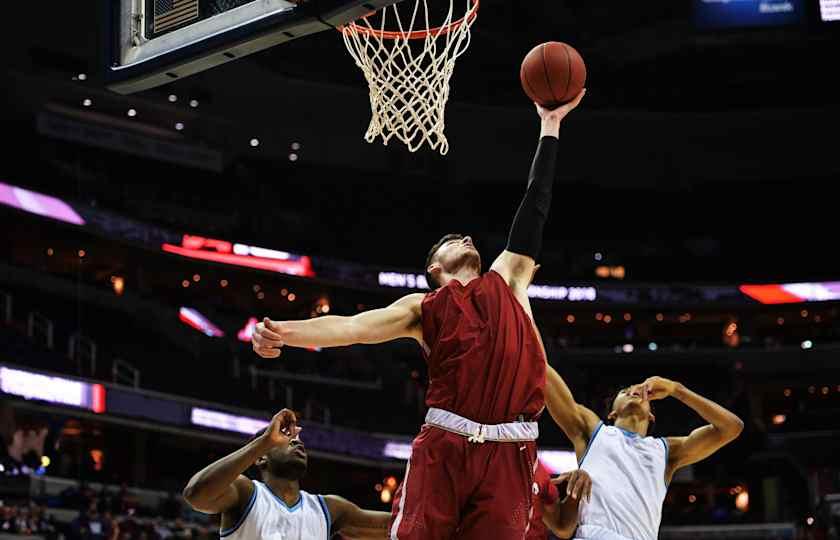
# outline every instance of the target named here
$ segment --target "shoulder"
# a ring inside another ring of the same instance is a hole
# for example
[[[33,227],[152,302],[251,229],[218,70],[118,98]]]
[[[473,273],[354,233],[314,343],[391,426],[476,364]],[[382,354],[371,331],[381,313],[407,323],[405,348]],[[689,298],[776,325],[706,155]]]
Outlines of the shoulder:
[[[584,435],[587,439],[591,438],[600,427],[603,426],[609,427],[603,421],[594,411],[583,405],[577,403],[577,412],[579,416]]]
[[[258,490],[256,486],[260,483],[243,475],[239,475],[233,483],[233,486],[239,496],[240,504],[247,505],[256,495]]]
[[[428,294],[420,293],[413,293],[402,297],[389,306],[389,309],[397,309],[403,312],[410,312],[413,322],[418,323],[422,313],[422,306]]]
[[[425,293],[419,293],[418,299],[416,301],[418,306],[417,310],[421,317],[422,317],[424,310],[434,310],[438,306],[446,303],[451,296],[451,292],[452,288],[449,286],[442,286]]]
[[[312,505],[319,508],[326,516],[328,521],[332,521],[332,513],[330,510],[327,500],[329,496],[318,494],[309,493],[305,491],[301,490],[301,494],[312,502]]]
[[[490,269],[478,278],[479,282],[478,287],[485,293],[489,293],[502,296],[509,298],[517,298],[516,292],[511,286],[508,281],[500,272],[495,269]]]
[[[670,463],[674,463],[679,460],[685,442],[688,437],[680,436],[672,436],[670,437],[662,437],[660,438],[666,449],[666,457]]]
[[[355,509],[358,508],[354,503],[338,495],[330,494],[328,495],[318,495],[317,497],[323,505],[323,509],[329,519],[330,523],[338,523],[339,529],[345,516],[346,516]]]
[[[599,419],[589,433],[589,442],[590,444],[596,439],[599,434],[611,435],[615,435],[617,431],[617,428],[602,421]]]
[[[354,504],[339,495],[327,494],[329,495],[318,495],[317,497],[323,502],[334,521],[344,512]]]
[[[253,512],[258,505],[259,494],[258,483],[242,475],[240,475],[233,483],[233,487],[237,493],[237,502],[230,508],[222,513],[222,521],[220,533],[220,537],[224,538],[239,530],[246,520]]]
[[[402,297],[394,303],[397,305],[408,307],[419,307],[422,302],[428,295],[434,293],[413,293]]]
[[[501,274],[498,270],[492,268],[480,276],[480,278],[484,283],[491,282],[495,284],[501,284],[507,286],[507,282],[505,278]]]

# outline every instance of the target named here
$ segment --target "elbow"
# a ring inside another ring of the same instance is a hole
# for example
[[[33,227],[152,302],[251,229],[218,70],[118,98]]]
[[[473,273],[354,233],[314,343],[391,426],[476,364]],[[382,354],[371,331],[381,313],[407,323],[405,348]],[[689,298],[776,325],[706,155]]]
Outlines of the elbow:
[[[743,431],[745,425],[743,420],[735,415],[733,428],[734,434],[733,439],[738,437]]]
[[[182,491],[182,497],[191,507],[195,507],[193,502],[195,495],[195,490],[192,484],[188,483]]]
[[[572,539],[576,530],[576,527],[558,527],[556,528],[552,528],[552,533],[558,538],[564,540],[568,540]]]
[[[545,508],[545,512],[543,515],[543,524],[551,531],[553,535],[561,539],[569,539],[573,538],[578,526],[578,502],[570,499],[562,503],[558,501],[551,506]]]
[[[724,435],[726,442],[730,442],[734,440],[739,437],[743,430],[745,425],[742,419],[738,417],[733,415],[733,419],[729,425],[724,433]]]
[[[184,488],[182,491],[182,496],[186,503],[193,509],[197,510],[200,505],[200,496],[199,491],[191,480]]]
[[[565,540],[572,539],[574,535],[577,528],[577,523],[557,523],[553,523],[547,524],[553,535],[560,539]]]

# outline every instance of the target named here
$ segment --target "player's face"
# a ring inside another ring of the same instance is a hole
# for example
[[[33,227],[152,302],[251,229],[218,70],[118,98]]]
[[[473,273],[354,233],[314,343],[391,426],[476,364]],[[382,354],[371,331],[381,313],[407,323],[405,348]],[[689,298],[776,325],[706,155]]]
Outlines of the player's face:
[[[480,255],[475,246],[470,236],[466,236],[460,239],[453,239],[443,244],[438,250],[436,256],[436,260],[442,267],[445,272],[452,273],[456,272],[463,267],[474,267],[480,269],[481,265]]]
[[[286,445],[275,447],[266,455],[267,461],[266,465],[270,473],[278,477],[294,480],[299,480],[305,475],[308,464],[308,457],[303,443],[299,437],[295,437]]]
[[[650,416],[650,402],[644,397],[642,386],[632,386],[621,390],[615,399],[613,405],[613,409],[618,416],[633,415],[637,415],[641,414]]]

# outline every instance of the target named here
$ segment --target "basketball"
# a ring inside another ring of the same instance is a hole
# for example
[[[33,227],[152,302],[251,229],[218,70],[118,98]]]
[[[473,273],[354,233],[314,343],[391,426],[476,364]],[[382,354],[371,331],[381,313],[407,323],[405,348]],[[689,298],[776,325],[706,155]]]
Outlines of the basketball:
[[[584,87],[586,79],[586,68],[583,60],[579,52],[566,43],[558,42],[546,42],[535,47],[526,56],[523,61],[520,72],[520,77],[523,89],[530,99],[544,107],[551,109],[568,102],[575,98]]]

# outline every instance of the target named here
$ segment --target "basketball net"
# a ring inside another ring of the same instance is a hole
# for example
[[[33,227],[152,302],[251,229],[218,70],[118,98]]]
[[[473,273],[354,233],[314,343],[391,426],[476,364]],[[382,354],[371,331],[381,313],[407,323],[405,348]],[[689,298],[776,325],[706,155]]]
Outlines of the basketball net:
[[[365,140],[371,144],[379,136],[385,145],[394,137],[403,142],[414,153],[425,143],[443,155],[447,154],[449,146],[445,133],[445,109],[450,90],[449,83],[457,59],[469,48],[471,36],[470,29],[476,18],[479,0],[466,0],[467,11],[463,18],[453,21],[454,3],[458,0],[449,0],[449,9],[445,19],[439,27],[431,28],[427,0],[406,0],[405,4],[414,3],[410,19],[404,21],[394,4],[379,11],[379,21],[372,24],[370,15],[340,28],[346,47],[367,80],[372,114]],[[398,29],[388,31],[386,21]]]

